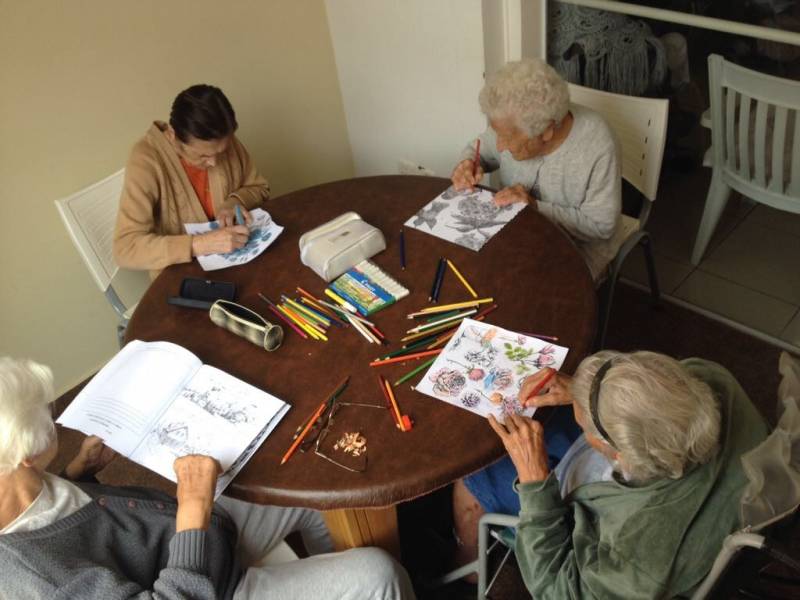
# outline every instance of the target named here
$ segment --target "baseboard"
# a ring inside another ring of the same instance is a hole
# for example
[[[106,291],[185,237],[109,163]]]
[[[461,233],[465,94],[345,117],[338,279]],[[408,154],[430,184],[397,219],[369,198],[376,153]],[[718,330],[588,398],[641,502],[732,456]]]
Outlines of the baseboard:
[[[779,349],[784,350],[795,355],[800,355],[800,347],[740,323],[676,297],[662,293],[660,297],[664,300],[679,307],[692,311],[712,320],[716,321],[736,330],[774,346]],[[649,294],[650,290],[649,286],[621,277],[618,281],[628,286]]]

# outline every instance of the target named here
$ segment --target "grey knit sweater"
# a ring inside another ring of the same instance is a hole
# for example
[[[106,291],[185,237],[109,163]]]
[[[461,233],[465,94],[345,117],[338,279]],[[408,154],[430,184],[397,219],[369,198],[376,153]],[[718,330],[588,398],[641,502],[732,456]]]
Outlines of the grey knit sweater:
[[[122,488],[80,483],[80,487],[92,497],[92,502],[69,516],[43,528],[32,531],[0,535],[0,599],[104,599],[140,598],[179,599],[231,598],[242,573],[234,552],[237,534],[234,524],[223,512],[215,508],[208,531],[194,530],[175,533],[176,501],[172,498],[157,491],[132,488]]]

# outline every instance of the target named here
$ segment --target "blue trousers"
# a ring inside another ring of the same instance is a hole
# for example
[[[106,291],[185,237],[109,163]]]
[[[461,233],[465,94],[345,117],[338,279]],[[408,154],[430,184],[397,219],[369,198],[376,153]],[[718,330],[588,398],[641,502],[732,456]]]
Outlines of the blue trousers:
[[[517,515],[520,510],[519,498],[513,487],[518,472],[507,454],[502,459],[479,472],[465,478],[464,482],[467,488],[477,500],[485,512],[490,512]],[[580,427],[575,421],[571,405],[555,407],[554,413],[544,427],[544,435],[548,456],[548,462],[551,470],[556,466],[572,444],[583,433]]]

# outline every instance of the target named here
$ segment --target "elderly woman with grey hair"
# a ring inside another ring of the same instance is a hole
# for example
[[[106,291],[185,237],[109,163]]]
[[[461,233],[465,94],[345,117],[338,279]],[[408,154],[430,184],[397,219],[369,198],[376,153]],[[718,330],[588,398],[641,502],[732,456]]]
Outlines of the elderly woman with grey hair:
[[[609,262],[616,254],[622,242],[620,229],[621,199],[621,172],[619,150],[612,132],[600,115],[586,108],[570,104],[567,84],[554,69],[538,58],[509,63],[490,76],[479,95],[480,109],[488,117],[489,127],[479,137],[479,165],[474,162],[476,151],[474,143],[465,149],[451,176],[455,190],[470,190],[482,180],[484,173],[498,171],[501,189],[494,197],[498,206],[519,202],[526,203],[564,229],[576,243],[595,281],[601,279]]]
[[[490,417],[490,425],[504,442],[518,479],[506,482],[518,495],[517,559],[527,587],[535,598],[656,598],[688,595],[708,572],[725,536],[738,528],[738,507],[746,481],[739,457],[760,443],[767,435],[766,425],[732,375],[718,364],[698,359],[677,360],[652,352],[619,353],[605,350],[582,361],[573,379],[558,373],[541,395],[530,396],[546,373],[541,372],[525,381],[519,397],[528,406],[572,405],[576,421],[583,431],[552,472],[548,466],[543,427],[535,420],[513,415],[501,424]]]
[[[44,471],[59,449],[50,407],[54,396],[50,369],[33,362],[0,357],[0,598],[96,598],[106,600],[129,598],[224,598],[237,600],[268,598],[395,599],[415,597],[407,574],[390,556],[372,547],[314,556],[280,565],[260,565],[261,559],[291,531],[300,531],[309,552],[316,553],[333,549],[320,514],[307,509],[259,506],[222,497],[214,504],[214,488],[220,465],[210,457],[194,455],[176,459],[177,498],[143,488],[120,488],[85,482],[75,483]],[[75,479],[92,475],[106,465],[114,455],[97,437],[86,438],[77,457],[66,467],[65,476]]]

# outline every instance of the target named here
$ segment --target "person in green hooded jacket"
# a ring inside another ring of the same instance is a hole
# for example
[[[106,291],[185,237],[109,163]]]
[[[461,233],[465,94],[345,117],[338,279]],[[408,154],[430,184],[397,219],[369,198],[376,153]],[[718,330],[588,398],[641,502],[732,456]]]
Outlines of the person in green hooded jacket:
[[[529,397],[546,370],[525,380],[519,397],[528,407],[571,404],[583,434],[575,441],[553,471],[549,470],[542,425],[538,421],[518,416],[508,417],[503,425],[490,417],[490,424],[503,441],[518,476],[513,485],[520,503],[515,552],[526,586],[535,598],[657,598],[689,595],[708,573],[726,535],[739,528],[739,502],[747,481],[739,457],[765,439],[768,433],[766,424],[733,376],[718,364],[695,358],[680,361],[652,352],[619,353],[606,350],[583,360],[573,378],[558,373],[539,395]]]

